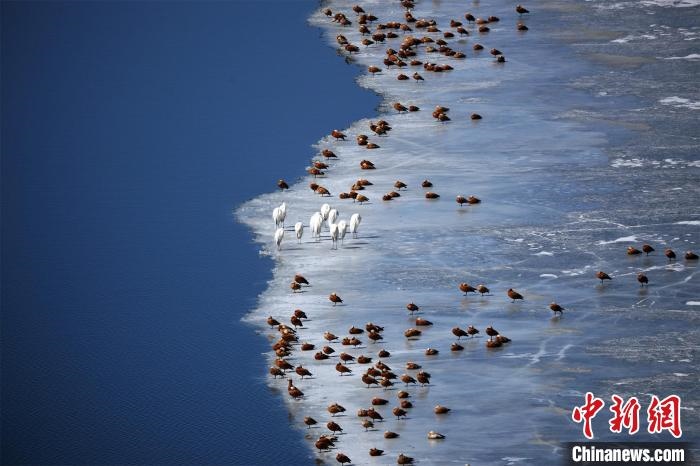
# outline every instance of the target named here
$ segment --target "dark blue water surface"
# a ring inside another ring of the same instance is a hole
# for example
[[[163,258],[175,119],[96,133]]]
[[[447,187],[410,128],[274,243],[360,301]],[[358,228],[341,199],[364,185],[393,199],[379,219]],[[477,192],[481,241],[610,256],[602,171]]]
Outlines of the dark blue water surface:
[[[286,465],[313,461],[298,433],[291,430],[284,403],[265,385],[267,342],[238,320],[254,303],[269,276],[270,261],[259,258],[247,231],[235,222],[230,212],[242,201],[274,188],[277,179],[301,176],[312,143],[332,129],[369,115],[378,98],[352,84],[354,72],[318,39],[320,32],[305,24],[314,2],[2,2],[2,463],[7,464],[219,463],[262,464],[278,462],[283,451]]]

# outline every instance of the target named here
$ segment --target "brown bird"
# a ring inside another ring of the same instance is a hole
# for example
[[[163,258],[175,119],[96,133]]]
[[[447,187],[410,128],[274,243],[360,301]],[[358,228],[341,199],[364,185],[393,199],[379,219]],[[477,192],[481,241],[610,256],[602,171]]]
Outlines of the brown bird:
[[[470,13],[466,13],[465,15],[465,19],[469,22],[475,22],[476,18]]]
[[[500,343],[508,343],[512,340],[511,339],[503,335],[500,335],[500,334],[496,336],[495,341],[499,342]]]
[[[432,348],[427,348],[425,351],[425,355],[430,356],[436,355],[440,352],[436,349]]]
[[[366,433],[371,427],[372,429],[374,427],[374,423],[368,419],[364,419],[361,424],[365,429]]]
[[[371,400],[371,404],[374,405],[384,405],[388,403],[388,400],[381,398],[376,397]]]
[[[380,384],[384,389],[388,389],[394,385],[393,382],[392,383],[390,379],[387,379],[385,378],[381,380]]]
[[[421,184],[422,187],[424,188],[428,188],[433,187],[433,183],[426,179]]]
[[[684,258],[687,260],[698,260],[698,255],[692,251],[686,251]]]
[[[434,408],[435,415],[436,414],[444,414],[448,413],[451,409],[444,406],[438,405]]]
[[[519,31],[528,31],[529,29],[524,23],[518,22],[516,26],[516,29]]]
[[[303,327],[303,324],[300,318],[294,315],[292,315],[290,319],[290,321],[293,325],[295,329],[298,327]]]
[[[367,410],[367,416],[376,421],[383,421],[383,416],[372,408],[371,408]]]
[[[396,407],[392,409],[392,414],[397,417],[397,420],[400,420],[401,416],[406,416],[407,412],[403,409],[399,407]]]
[[[529,11],[524,7],[522,5],[518,4],[515,8],[516,12],[520,15],[522,15],[530,12]]]
[[[490,338],[491,339],[496,336],[499,335],[499,332],[491,326],[488,326],[485,330],[486,333]]]
[[[308,369],[304,368],[300,365],[296,367],[295,371],[299,376],[300,374],[302,381],[304,377],[304,376],[311,377],[312,377],[312,374]]]
[[[320,351],[316,353],[315,352],[314,359],[317,360],[324,360],[329,359],[329,356]]]
[[[337,336],[330,332],[326,331],[323,336],[324,338],[325,339],[330,342],[334,340],[337,340],[338,338]]]
[[[419,307],[415,304],[412,302],[411,302],[407,304],[406,307],[411,314],[413,314],[413,312],[415,312],[419,310]]]
[[[664,252],[665,256],[671,261],[676,259],[676,255],[674,251],[671,249],[666,249]]]
[[[372,362],[372,358],[362,355],[361,355],[357,357],[357,363],[360,364],[368,364]]]
[[[346,411],[346,410],[343,406],[338,404],[339,403],[333,403],[327,407],[327,410],[331,415],[332,418],[335,414],[341,413]]]
[[[332,302],[334,307],[337,303],[343,303],[343,300],[334,292],[330,294],[328,299]]]
[[[301,285],[298,283],[293,281],[294,282],[291,282],[290,287],[294,293],[298,291],[301,290]]]
[[[338,130],[333,130],[331,134],[331,136],[335,138],[337,140],[341,140],[339,139],[345,140],[346,137],[347,136]]]
[[[502,55],[502,52],[499,50],[495,48],[491,48],[493,49],[490,49],[490,54],[494,56],[495,57],[499,55]]]
[[[331,195],[330,191],[326,188],[322,186],[318,186],[315,191],[318,194],[322,196],[331,196]]]
[[[464,204],[468,202],[466,197],[462,196],[463,195],[459,195],[456,197],[456,201],[460,206],[460,208]]]
[[[291,378],[288,382],[288,392],[291,397],[295,399],[300,398],[304,396],[303,392],[293,385]]]
[[[420,318],[416,318],[415,326],[430,326],[434,324],[430,321],[419,317]]]
[[[411,338],[420,336],[423,333],[419,330],[414,328],[410,328],[405,331],[404,334],[406,338]]]
[[[384,349],[383,349],[378,352],[378,357],[381,358],[387,358],[391,356],[391,353],[388,351]]]
[[[271,366],[269,370],[269,372],[276,380],[277,376],[280,376],[282,378],[284,378],[285,374],[283,370],[278,367],[272,366]]]
[[[374,75],[381,72],[381,70],[379,67],[373,66],[369,66],[367,71],[373,75]],[[372,42],[367,39],[365,39],[371,43],[374,43]],[[368,45],[370,44],[365,44]]]
[[[409,77],[403,74],[399,74],[397,77],[398,80],[406,80],[410,79]]]
[[[408,370],[416,370],[421,368],[421,365],[411,361],[410,361],[406,363],[405,368]]]
[[[523,300],[523,296],[522,295],[511,288],[507,289],[507,294],[510,299],[512,299],[512,302],[515,302],[517,300]]]
[[[351,369],[339,362],[339,363],[336,364],[335,368],[340,374],[340,376],[344,376],[342,375],[346,373],[351,373],[352,371]]]
[[[464,330],[458,327],[453,327],[452,330],[453,335],[457,336],[459,341],[461,338],[461,336],[468,336],[469,334]]]
[[[332,447],[332,442],[328,439],[324,437],[322,437],[315,442],[315,447],[320,450],[318,451],[326,450],[330,450],[331,445]]]
[[[398,102],[396,102],[393,104],[393,108],[399,112],[399,113],[404,112],[405,112],[408,110],[405,106]]]
[[[483,25],[479,27],[478,30],[479,33],[486,33],[490,31],[490,28],[487,26]]]
[[[416,377],[419,383],[423,386],[430,383],[431,374],[428,373],[423,371],[419,371],[416,375]]]
[[[380,340],[383,340],[383,336],[376,332],[369,332],[368,334],[368,338],[374,343],[375,343]],[[378,357],[382,357],[381,355]]]
[[[303,276],[299,274],[295,274],[294,279],[295,282],[301,285],[302,284],[309,285],[309,283],[307,279]]]
[[[604,280],[612,280],[612,278],[606,273],[602,271],[598,271],[596,274],[596,277],[601,280],[601,284],[602,284]]]
[[[311,427],[312,426],[317,424],[317,421],[311,417],[307,416],[305,417],[304,418],[304,424],[308,426],[309,430]]]
[[[408,409],[413,408],[413,404],[408,400],[405,399],[400,402],[400,404],[401,408]]]
[[[406,399],[410,397],[410,395],[408,392],[404,391],[399,391],[397,394],[397,398],[402,399]]]
[[[394,187],[398,189],[399,190],[408,188],[407,187],[407,185],[403,182],[399,180],[398,180],[394,183]]]
[[[497,338],[494,340],[486,340],[486,347],[489,348],[500,348],[502,345],[503,347],[503,342]]]
[[[369,451],[369,455],[372,456],[382,456],[382,455],[384,451],[376,448],[371,448]]]
[[[355,360],[355,357],[351,355],[344,352],[341,352],[339,356],[340,359],[344,362],[350,362]]]
[[[469,325],[467,329],[467,333],[472,337],[473,337],[480,332],[478,331],[480,330],[476,329],[473,325]]]
[[[628,246],[627,250],[627,254],[630,255],[637,255],[641,254],[641,251],[632,246]]]
[[[326,425],[326,426],[330,431],[334,433],[337,432],[342,432],[343,430],[340,426],[340,425],[333,421],[329,421]]]
[[[436,199],[440,197],[439,194],[432,192],[428,191],[430,192],[426,192],[425,195],[426,199]]]
[[[369,150],[380,148],[380,147],[378,144],[374,143],[369,143],[365,145],[365,148]]]
[[[389,439],[399,438],[399,434],[394,432],[389,431],[385,431],[384,436],[384,438]]]
[[[483,45],[477,43],[473,45],[472,49],[475,51],[479,51],[484,49]]]
[[[481,203],[481,200],[478,198],[472,195],[467,198],[467,202],[470,204],[476,204]]]
[[[423,81],[424,79],[421,75],[416,72],[415,72],[412,76],[414,80],[419,81]]]
[[[460,351],[464,349],[465,348],[461,345],[455,342],[453,343],[452,343],[450,347],[451,351]]]
[[[284,179],[280,179],[277,183],[278,187],[282,190],[289,189],[289,186]]]
[[[336,461],[340,463],[341,465],[345,463],[351,463],[351,462],[350,458],[346,455],[342,453],[338,453],[336,456]]]
[[[554,312],[555,316],[557,312],[563,315],[563,310],[565,310],[565,308],[554,302],[552,302],[549,306],[549,308]]]
[[[301,350],[304,351],[309,351],[315,349],[315,345],[312,344],[307,342],[304,342],[301,346]]]
[[[271,316],[270,315],[267,319],[267,323],[272,329],[272,327],[280,325],[280,322],[275,319]]]
[[[299,318],[302,319],[308,319],[307,314],[306,316],[305,312],[300,309],[295,309],[294,311],[294,315]]]
[[[482,296],[485,294],[489,294],[490,292],[489,288],[482,284],[478,285],[477,285],[476,289]]]
[[[473,120],[478,120],[482,119],[482,117],[481,115],[476,113],[472,113],[470,116],[470,119]]]
[[[411,376],[407,374],[403,374],[400,378],[400,380],[406,384],[407,387],[409,383],[415,384],[417,383],[415,379]]]
[[[352,335],[365,333],[363,329],[352,326],[348,331],[348,333]]]
[[[362,379],[363,384],[367,384],[367,388],[370,388],[370,385],[375,384],[373,385],[378,385],[379,383],[375,378],[370,376],[366,374],[363,374]]]
[[[330,150],[328,149],[324,149],[321,153],[321,155],[327,159],[336,158],[337,158],[336,154]]]
[[[464,292],[466,296],[469,292],[477,292],[477,289],[469,285],[468,283],[464,282],[462,283],[460,283],[459,286],[460,291]]]
[[[294,369],[294,366],[292,365],[287,361],[283,359],[278,359],[274,362],[276,366],[283,370],[290,370]]]
[[[642,287],[649,282],[648,277],[644,274],[640,272],[640,273],[637,274],[637,281],[640,282],[640,283]]]

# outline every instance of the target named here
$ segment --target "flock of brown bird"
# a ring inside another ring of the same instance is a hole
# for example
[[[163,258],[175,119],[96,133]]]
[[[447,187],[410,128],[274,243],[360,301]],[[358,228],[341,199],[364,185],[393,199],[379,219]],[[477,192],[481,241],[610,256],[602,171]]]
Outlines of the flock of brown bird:
[[[410,0],[403,0],[404,22],[376,23],[379,19],[356,4],[352,9],[362,37],[361,45],[367,47],[404,36],[397,49],[388,47],[383,63],[387,70],[421,66],[424,72],[439,73],[452,71],[451,65],[419,60],[419,53],[438,55],[455,59],[466,59],[466,53],[452,49],[446,40],[458,36],[468,36],[476,32],[483,36],[490,31],[488,24],[499,22],[499,17],[478,18],[469,13],[464,15],[467,25],[452,18],[448,30],[442,31],[434,19],[416,19],[412,13],[415,3]],[[405,387],[430,386],[431,375],[413,360],[405,363],[405,373],[398,375],[383,361],[392,355],[384,347],[377,352],[377,361],[373,363],[373,357],[365,354],[336,353],[332,343],[356,349],[364,344],[357,335],[363,335],[373,344],[384,340],[384,328],[370,322],[363,329],[353,325],[348,331],[349,336],[342,338],[327,330],[323,335],[326,344],[312,356],[317,361],[336,359],[335,370],[342,379],[355,380],[350,375],[364,367],[360,377],[361,384],[367,388],[380,387],[384,393],[400,381]],[[274,378],[286,378],[293,370],[303,382],[314,375],[299,363],[296,367],[287,360],[297,348],[303,353],[317,350],[316,344],[298,340],[308,316],[297,308],[289,319],[291,327],[270,316],[266,322],[278,331],[279,337],[272,346],[277,358],[269,371]],[[391,402],[383,397],[372,397],[369,408],[359,409],[360,426],[367,432],[375,430],[375,425],[384,421],[381,408]],[[320,451],[330,451],[344,432],[343,427],[332,419],[324,425],[328,431],[317,438],[314,446]],[[315,160],[307,170],[314,178],[325,177],[332,168],[330,163],[339,157],[327,147],[320,154],[324,160]],[[351,199],[360,204],[370,202],[369,197],[361,192],[374,185],[365,178],[359,178],[348,191],[339,193],[339,199]],[[391,414],[399,420],[405,420],[414,406],[409,391],[397,391],[397,405],[391,408]],[[456,340],[450,346],[451,351],[462,351],[461,338],[474,339],[481,332],[473,324],[462,328],[457,326],[450,329]],[[486,348],[498,348],[512,341],[491,326],[485,328]],[[393,127],[385,119],[369,123],[369,130],[378,138],[388,137]],[[415,326],[406,330],[403,335],[408,339],[420,338],[422,330],[415,327],[431,327],[433,323],[422,317],[416,317]],[[409,187],[405,181],[396,180],[391,191],[382,196],[382,201],[391,201],[401,196]],[[483,283],[476,286],[463,282],[457,285],[463,294],[476,293],[486,297],[492,293]],[[346,14],[325,9],[324,13],[342,27],[352,26],[353,22]],[[343,34],[338,34],[336,40],[342,50],[350,54],[360,53],[360,47],[349,42]],[[431,114],[438,123],[450,122],[449,108],[437,105]],[[357,144],[369,150],[380,149],[380,145],[370,140],[368,134],[359,134],[354,137]],[[420,111],[418,106],[394,102],[391,107],[400,115]],[[466,196],[456,195],[456,202],[459,206],[480,204],[481,200],[474,195]],[[304,394],[289,377],[288,382],[288,395],[295,400],[303,400]],[[440,195],[431,190],[433,183],[426,179],[421,184],[426,199],[439,199]],[[310,284],[302,275],[296,275],[290,285],[293,293]],[[630,246],[626,252],[630,255],[651,254],[655,249],[646,243],[640,250]],[[309,186],[313,192],[322,196],[331,196],[330,190],[312,181]],[[505,293],[512,303],[524,300],[524,295],[510,287]],[[414,72],[411,76],[401,73],[396,78],[402,81],[426,81],[420,73]],[[326,408],[331,418],[346,411],[339,403],[333,403]],[[503,52],[492,47],[489,52],[499,64],[506,61]],[[339,130],[333,130],[330,136],[337,142],[347,141],[348,136]],[[548,307],[555,315],[562,315],[566,308],[553,301]],[[426,35],[420,38],[410,35],[414,30],[443,35],[439,39]],[[335,291],[327,297],[334,306],[343,303],[343,299]],[[397,456],[397,464],[412,464],[414,459],[402,453]],[[358,164],[361,170],[377,169],[372,161],[365,159]],[[303,421],[308,429],[317,428],[318,421],[307,415]],[[451,409],[439,404],[433,408],[436,415],[447,415]],[[339,451],[335,460],[341,464],[351,463],[351,458]],[[411,301],[405,306],[411,316],[420,311],[420,307]],[[366,70],[373,76],[384,72],[381,66],[371,65]],[[642,287],[650,283],[647,276],[640,272],[636,277]],[[514,8],[519,18],[530,12],[520,4]],[[606,272],[598,271],[596,276],[602,282],[613,279]],[[367,452],[371,456],[383,456],[385,451],[373,447]],[[428,433],[428,439],[445,439],[444,435],[432,431]],[[398,432],[384,431],[384,439],[399,438]],[[426,348],[425,356],[436,356],[440,351],[435,348]],[[685,254],[685,260],[698,260],[696,253],[689,251]],[[664,253],[671,262],[677,255],[668,248]],[[527,31],[528,27],[519,20],[515,27],[520,31]],[[485,48],[477,42],[472,48],[476,55]],[[290,187],[282,178],[277,185],[282,191]],[[474,121],[482,119],[481,115],[472,112],[470,119]],[[469,30],[473,23],[477,29]]]

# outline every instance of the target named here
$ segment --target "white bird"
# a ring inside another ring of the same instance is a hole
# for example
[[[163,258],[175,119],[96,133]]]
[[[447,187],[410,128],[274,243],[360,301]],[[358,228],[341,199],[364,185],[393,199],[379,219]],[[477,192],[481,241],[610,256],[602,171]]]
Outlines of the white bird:
[[[309,226],[311,230],[312,237],[316,238],[318,242],[320,238],[322,222],[323,222],[322,215],[320,212],[315,212],[311,217],[309,222]]]
[[[273,209],[272,213],[272,217],[275,223],[275,228],[279,228],[282,223],[283,225],[282,213],[279,207],[277,207]]]
[[[277,249],[280,250],[281,248],[281,243],[284,236],[284,229],[282,228],[278,228],[275,233],[274,237],[275,243],[276,241]]]
[[[337,209],[334,209],[334,208],[329,211],[327,221],[330,229],[330,224],[335,223],[339,215]]]
[[[346,220],[342,220],[338,223],[339,237],[341,241],[341,245],[343,243],[347,230],[347,223],[344,221]]]
[[[303,230],[304,230],[302,222],[297,222],[294,227],[295,232],[299,243],[301,243],[301,241],[303,234]]]
[[[281,219],[282,227],[284,227],[284,223],[286,216],[286,203],[283,202],[279,207],[279,211],[281,216]]]
[[[335,223],[331,223],[329,226],[330,233],[332,241],[332,249],[337,249],[337,243],[339,236],[339,232],[338,225]]]
[[[355,213],[351,216],[350,223],[350,230],[352,234],[353,238],[357,238],[357,235],[358,229],[362,219],[359,213]]]
[[[322,217],[323,220],[326,220],[328,217],[331,208],[329,204],[326,203],[322,205],[320,210]]]

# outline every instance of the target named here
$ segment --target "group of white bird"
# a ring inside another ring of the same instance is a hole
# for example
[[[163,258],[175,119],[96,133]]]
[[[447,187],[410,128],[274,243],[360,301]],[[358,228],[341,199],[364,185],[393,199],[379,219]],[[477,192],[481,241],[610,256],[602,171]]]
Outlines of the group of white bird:
[[[320,211],[315,212],[311,217],[309,221],[309,227],[313,238],[318,242],[321,238],[321,232],[326,221],[332,242],[332,249],[337,249],[339,240],[342,244],[348,230],[352,233],[353,238],[357,238],[358,229],[362,219],[359,213],[354,213],[350,218],[349,225],[345,220],[341,220],[336,223],[340,215],[338,210],[326,203],[321,206]],[[272,216],[275,223],[276,230],[274,236],[274,240],[279,251],[285,234],[284,223],[286,216],[286,203],[283,202],[281,205],[273,209]],[[294,225],[294,229],[298,243],[300,243],[304,232],[304,226],[302,222],[298,222]]]

